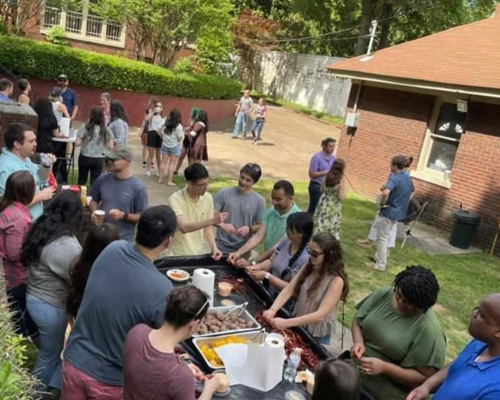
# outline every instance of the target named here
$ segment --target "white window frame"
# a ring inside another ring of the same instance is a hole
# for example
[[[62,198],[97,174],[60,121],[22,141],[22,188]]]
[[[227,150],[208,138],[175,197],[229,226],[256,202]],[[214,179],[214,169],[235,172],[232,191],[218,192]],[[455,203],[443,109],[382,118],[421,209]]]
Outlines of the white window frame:
[[[112,40],[107,37],[107,31],[108,21],[102,19],[101,31],[99,35],[95,35],[87,33],[87,23],[89,18],[95,20],[99,18],[89,14],[89,0],[83,0],[82,5],[82,12],[80,13],[63,9],[60,10],[59,25],[65,30],[67,38],[96,44],[125,49],[126,31],[126,26],[122,24],[119,40]],[[81,25],[79,31],[80,32],[68,31],[66,26],[68,14],[76,18],[81,14]],[[41,33],[44,34],[51,28],[48,26],[44,26],[43,22],[42,23]],[[109,21],[113,25],[117,23],[114,21]],[[46,7],[54,11],[54,7]],[[42,22],[45,19],[42,16]]]
[[[456,104],[457,97],[453,96],[441,96],[436,98],[431,118],[427,126],[425,137],[421,151],[417,168],[416,170],[411,171],[411,176],[431,183],[440,186],[447,188],[451,188],[450,174],[445,174],[445,172],[435,170],[427,167],[430,155],[432,150],[433,138],[437,138],[460,143],[460,139],[451,138],[434,133],[441,107],[445,103]]]

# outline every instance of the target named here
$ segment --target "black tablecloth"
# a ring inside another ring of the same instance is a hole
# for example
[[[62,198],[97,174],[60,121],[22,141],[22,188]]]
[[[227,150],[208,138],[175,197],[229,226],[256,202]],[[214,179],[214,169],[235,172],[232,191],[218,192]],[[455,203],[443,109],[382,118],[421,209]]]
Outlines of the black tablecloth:
[[[226,258],[216,262],[207,256],[199,257],[171,257],[160,259],[155,262],[158,269],[165,274],[167,270],[174,268],[182,269],[192,274],[196,268],[210,268],[216,275],[216,281],[223,276],[229,276],[243,279],[245,285],[242,293],[232,293],[229,298],[236,304],[248,302],[247,310],[253,315],[270,307],[273,302],[272,298],[262,285],[254,281],[244,272],[235,269],[227,264]],[[284,380],[272,390],[266,393],[260,392],[242,385],[232,386],[229,394],[222,398],[230,400],[284,400],[286,391],[294,390],[303,394],[307,400],[311,397],[306,393],[304,385],[288,383]],[[314,352],[322,359],[330,357],[329,353],[303,328],[292,328],[301,335]],[[210,373],[211,369],[206,364],[194,346],[191,339],[182,344],[186,351],[190,354],[192,361],[206,373]],[[214,307],[221,306],[220,302],[223,298],[215,294]],[[280,311],[279,316],[284,317],[289,317],[285,311]],[[186,284],[175,283],[175,287]]]

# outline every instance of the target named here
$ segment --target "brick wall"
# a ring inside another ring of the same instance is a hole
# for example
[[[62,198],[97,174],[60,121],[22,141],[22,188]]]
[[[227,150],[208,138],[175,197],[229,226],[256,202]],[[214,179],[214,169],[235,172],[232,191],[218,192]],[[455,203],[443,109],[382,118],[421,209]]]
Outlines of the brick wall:
[[[385,181],[389,173],[390,159],[396,155],[408,155],[414,158],[412,168],[416,168],[425,136],[427,125],[432,115],[435,96],[364,86],[362,90],[358,108],[360,119],[358,128],[354,131],[343,128],[337,154],[347,162],[347,178],[353,190],[372,198],[379,194],[379,188]],[[425,219],[429,222],[444,228],[451,228],[452,216],[462,202],[464,209],[479,212],[483,218],[476,236],[477,243],[486,248],[490,247],[500,218],[500,162],[500,106],[476,102],[469,103],[467,133],[462,136],[450,179],[453,185],[448,189],[414,178],[416,197],[430,203]],[[357,85],[353,85],[348,105],[348,111],[352,111],[357,91]],[[355,133],[351,137],[348,133]]]
[[[78,85],[70,85],[70,87],[76,92],[78,99],[79,111],[76,119],[80,121],[87,120],[92,106],[99,106],[100,100],[100,94],[105,91],[108,91],[113,99],[121,101],[125,107],[129,121],[131,126],[140,126],[142,122],[151,94],[117,90],[108,90],[105,88],[88,88]],[[169,112],[173,108],[178,108],[183,118],[183,122],[186,123],[190,113],[191,108],[196,107],[203,109],[208,113],[210,123],[213,124],[233,116],[235,108],[235,100],[205,100],[164,96],[156,96],[162,102],[165,112]],[[46,97],[56,82],[29,79],[33,90],[30,94],[33,103],[39,97]],[[11,76],[5,76],[0,73],[0,78],[5,77],[15,82]],[[18,93],[16,89],[13,98],[17,98]]]

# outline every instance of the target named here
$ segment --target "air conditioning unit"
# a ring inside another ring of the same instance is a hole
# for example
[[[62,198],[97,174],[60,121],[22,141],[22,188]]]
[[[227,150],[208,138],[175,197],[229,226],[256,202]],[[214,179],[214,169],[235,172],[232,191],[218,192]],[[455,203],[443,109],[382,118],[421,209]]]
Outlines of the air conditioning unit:
[[[345,121],[345,125],[348,127],[353,128],[357,128],[358,126],[360,115],[361,114],[349,112],[351,113],[347,113]]]

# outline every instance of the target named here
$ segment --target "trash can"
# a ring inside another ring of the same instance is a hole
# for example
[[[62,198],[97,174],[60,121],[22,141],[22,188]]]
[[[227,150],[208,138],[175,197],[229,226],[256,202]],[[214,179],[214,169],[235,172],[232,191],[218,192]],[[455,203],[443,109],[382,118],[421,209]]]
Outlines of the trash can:
[[[460,210],[454,213],[453,224],[452,230],[449,242],[452,246],[462,249],[467,249],[470,247],[476,228],[479,224],[481,219],[479,213]]]

